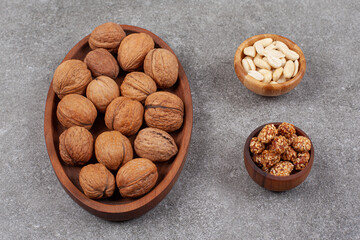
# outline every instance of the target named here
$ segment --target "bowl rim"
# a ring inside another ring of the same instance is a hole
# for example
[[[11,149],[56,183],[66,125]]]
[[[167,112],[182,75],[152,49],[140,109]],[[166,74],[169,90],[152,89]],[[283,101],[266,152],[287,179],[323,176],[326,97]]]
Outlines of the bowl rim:
[[[129,214],[134,214],[135,217],[142,215],[157,205],[168,193],[177,180],[184,165],[190,144],[193,124],[193,108],[191,92],[189,82],[180,61],[178,59],[179,67],[179,78],[184,86],[184,91],[189,93],[186,107],[184,102],[185,114],[184,118],[183,129],[184,133],[181,140],[181,145],[172,166],[161,181],[149,192],[143,196],[130,202],[119,204],[107,204],[86,197],[71,181],[65,172],[63,168],[55,147],[53,129],[54,108],[56,109],[54,101],[56,96],[53,90],[52,81],[50,85],[46,101],[44,117],[44,134],[47,151],[54,171],[59,181],[64,189],[79,205],[97,216],[102,217],[107,214],[127,214],[124,220],[132,219]],[[155,43],[161,47],[170,51],[177,57],[171,48],[159,37],[153,33],[145,29],[130,25],[121,25],[124,31],[129,31],[135,33],[145,32],[152,37]],[[77,43],[66,55],[62,62],[73,58],[80,48],[87,44],[90,33]],[[139,214],[138,210],[147,208],[144,213]],[[120,218],[115,216],[115,220]],[[182,159],[178,159],[181,155]]]
[[[281,90],[285,88],[285,89],[290,88],[289,92],[298,85],[301,81],[305,74],[306,70],[306,61],[305,56],[300,47],[295,43],[289,39],[283,36],[275,34],[258,34],[260,35],[255,35],[243,41],[238,47],[235,53],[234,58],[234,66],[235,72],[239,80],[244,84],[245,79],[249,79],[255,85],[259,88],[264,87],[271,88],[275,92],[279,92],[281,96],[289,91],[281,93]],[[299,69],[297,74],[292,78],[284,83],[274,84],[260,82],[249,75],[247,73],[243,67],[241,62],[242,60],[241,55],[244,49],[258,40],[264,39],[265,38],[273,38],[279,39],[285,43],[289,48],[299,54]],[[254,92],[251,88],[250,90]]]
[[[251,135],[248,136],[244,145],[244,160],[249,163],[254,170],[255,171],[259,174],[268,179],[269,179],[282,182],[290,181],[298,178],[307,173],[312,167],[314,160],[315,151],[314,150],[313,143],[307,134],[302,130],[294,125],[297,132],[298,134],[299,132],[301,136],[307,137],[311,142],[310,158],[308,163],[306,167],[302,170],[296,173],[289,176],[275,176],[260,169],[254,162],[251,157],[250,150],[250,142],[253,137],[258,134],[263,127],[269,124],[273,124],[277,127],[283,122],[269,122],[271,123],[266,123],[258,127],[249,134]]]

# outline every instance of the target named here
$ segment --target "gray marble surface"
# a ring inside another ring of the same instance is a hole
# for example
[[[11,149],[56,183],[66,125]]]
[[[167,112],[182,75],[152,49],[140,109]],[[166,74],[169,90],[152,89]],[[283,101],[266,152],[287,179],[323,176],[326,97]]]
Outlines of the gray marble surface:
[[[356,0],[348,1],[258,1],[121,1],[107,0],[102,1],[0,0],[0,7],[0,176],[0,239],[265,239],[360,239],[360,157],[359,136],[360,132],[359,57],[360,2]],[[167,42],[177,55],[185,70],[191,86],[194,108],[194,121],[191,145],[186,164],[174,188],[160,204],[142,217],[122,223],[107,222],[92,215],[77,205],[63,190],[54,173],[47,154],[43,134],[43,121],[46,96],[54,71],[68,51],[95,27],[108,21],[139,26],[150,30]],[[246,138],[254,128],[269,121],[285,121],[293,123],[304,130],[312,139],[316,153],[314,165],[308,178],[299,187],[287,192],[275,193],[262,189],[248,176],[243,163],[243,146]],[[236,77],[233,67],[233,57],[238,45],[247,38],[260,33],[274,33],[288,37],[301,47],[307,59],[307,72],[302,82],[290,93],[280,97],[268,98],[255,95],[244,87]]]

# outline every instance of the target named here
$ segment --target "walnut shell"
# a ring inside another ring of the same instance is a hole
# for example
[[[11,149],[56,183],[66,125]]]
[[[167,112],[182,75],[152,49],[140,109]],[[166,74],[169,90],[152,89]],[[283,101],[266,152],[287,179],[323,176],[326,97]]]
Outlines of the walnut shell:
[[[118,76],[119,72],[119,66],[116,59],[115,59],[113,55],[106,50],[107,49],[98,48],[88,53],[85,58],[84,61],[88,68],[91,72],[93,77],[96,77],[104,75],[114,79]]]
[[[61,100],[65,95],[72,94],[83,94],[88,84],[92,80],[91,76],[91,72],[87,68],[86,64],[80,60],[73,59],[62,62],[57,68],[54,73],[53,80],[53,90]]]
[[[105,112],[105,111],[107,107],[111,102],[114,99],[120,95],[119,88],[116,82],[112,79],[106,76],[100,76],[90,82],[87,88],[86,93],[87,98],[95,105],[99,112]]]
[[[90,130],[97,116],[97,112],[95,107],[93,103],[88,99],[82,95],[74,94],[69,94],[64,97],[58,104],[56,114],[59,121],[65,128],[69,128],[73,126],[80,126]]]
[[[171,135],[164,131],[159,129],[153,128],[145,128],[140,131],[137,136],[134,142],[134,147],[137,155],[143,158],[146,158],[152,161],[160,161],[158,162],[166,161],[173,157],[173,156],[177,154],[178,150],[177,146],[174,140]]]
[[[115,179],[113,175],[103,164],[98,163],[96,164],[90,164],[83,167],[80,172],[79,177],[80,186],[81,186],[86,196],[92,199],[97,199],[109,197],[113,195],[115,188]]]
[[[106,110],[105,117],[105,123],[107,127],[111,130],[116,130],[120,132],[126,136],[134,135],[139,130],[141,126],[143,121],[143,117],[144,109],[140,102],[126,97],[118,97],[113,100],[108,106]]]
[[[126,162],[130,161],[133,157],[133,151],[132,146],[129,140],[123,135],[117,131],[108,131],[100,134],[97,138],[95,142],[95,154],[98,162],[104,164],[108,169],[113,170],[117,170],[120,166],[122,162]]]
[[[89,45],[91,49],[103,48],[107,50],[112,53],[116,53],[122,40],[125,38],[126,34],[120,25],[112,22],[108,22],[98,26],[94,29],[90,35],[89,40]]]
[[[153,40],[148,34],[144,33],[134,33],[125,37],[121,43],[118,51],[118,55],[117,59],[121,67],[125,71],[133,71],[140,70],[143,65],[145,57],[150,50],[154,48],[155,45]]]
[[[144,73],[140,72],[132,72],[126,75],[124,80],[120,87],[121,93],[121,95],[138,101],[143,102],[145,101],[146,97],[152,93],[156,92],[157,89],[156,84],[151,77],[150,77]]]
[[[150,127],[157,128],[169,132],[176,131],[182,126],[184,113],[184,106],[183,102],[179,97],[174,94],[168,92],[160,91],[152,94],[147,97],[145,103],[145,120],[146,124]]]
[[[146,56],[144,62],[144,72],[154,79],[157,84],[159,88],[168,88],[173,86],[176,82],[178,78],[178,62],[176,57],[173,53],[166,49],[157,48],[150,51]]]
[[[91,159],[93,152],[93,137],[91,133],[86,129],[78,126],[74,126],[66,130],[60,135],[59,140],[59,149],[60,155],[62,159],[66,164],[73,165],[83,165],[87,163]]]
[[[155,185],[158,178],[158,174],[156,165],[151,161],[147,159],[143,158],[138,158],[130,161],[120,168],[116,176],[116,182],[122,197],[138,197],[143,195],[151,190]]]

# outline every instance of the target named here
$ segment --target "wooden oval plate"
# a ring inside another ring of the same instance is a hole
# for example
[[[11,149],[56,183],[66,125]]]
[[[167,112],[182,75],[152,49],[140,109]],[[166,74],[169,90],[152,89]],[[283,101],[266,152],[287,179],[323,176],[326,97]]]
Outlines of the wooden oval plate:
[[[54,92],[51,82],[46,102],[44,124],[44,133],[48,154],[54,170],[57,177],[63,187],[73,200],[86,210],[99,217],[112,221],[122,221],[131,219],[142,215],[157,205],[169,192],[177,180],[184,165],[190,142],[193,119],[193,111],[191,93],[188,80],[182,66],[179,61],[179,75],[176,85],[169,89],[157,89],[171,92],[177,95],[183,100],[185,108],[184,122],[182,127],[177,131],[171,134],[174,138],[178,146],[178,154],[169,161],[160,163],[156,163],[159,174],[158,180],[154,188],[148,193],[142,197],[136,199],[122,198],[117,189],[112,197],[107,199],[93,200],[86,197],[83,193],[79,183],[78,177],[81,167],[77,166],[69,166],[63,163],[60,157],[58,145],[59,145],[59,136],[65,129],[58,121],[56,115],[56,109],[59,99]],[[73,47],[63,60],[76,59],[83,60],[88,52],[91,50],[88,44],[89,34]],[[153,38],[156,48],[163,48],[169,50],[174,53],[168,45],[156,35],[149,31],[138,27],[127,25],[121,25],[127,35],[133,33],[143,32],[148,34]],[[108,130],[104,123],[104,114],[98,113],[97,119],[90,131],[94,136],[94,140],[102,132]],[[116,82],[120,85],[127,73],[121,70]],[[94,154],[89,163],[97,163]],[[133,143],[135,136],[131,136],[129,140]]]

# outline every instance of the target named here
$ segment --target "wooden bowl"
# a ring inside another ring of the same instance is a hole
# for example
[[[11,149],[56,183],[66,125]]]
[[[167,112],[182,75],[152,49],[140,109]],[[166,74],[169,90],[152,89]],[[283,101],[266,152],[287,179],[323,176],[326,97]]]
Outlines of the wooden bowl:
[[[234,57],[234,66],[236,74],[239,79],[245,87],[257,94],[264,96],[278,96],[287,93],[296,87],[301,81],[305,73],[306,69],[306,62],[305,57],[301,49],[295,43],[288,39],[282,36],[273,34],[262,34],[251,37],[247,39],[242,43],[238,47]],[[277,84],[273,84],[265,83],[259,81],[248,75],[242,65],[241,61],[244,57],[243,49],[247,47],[251,46],[257,41],[264,38],[271,38],[274,40],[279,40],[283,42],[292,50],[298,53],[300,57],[298,61],[299,61],[299,69],[297,75],[292,78],[284,83]]]
[[[274,122],[265,124],[257,128],[250,134],[245,143],[244,150],[244,161],[246,169],[251,178],[258,184],[266,189],[273,191],[286,191],[296,187],[300,184],[306,179],[309,174],[313,164],[314,160],[314,149],[312,144],[310,152],[310,159],[306,167],[301,171],[286,177],[275,176],[265,172],[254,163],[251,157],[249,146],[250,146],[250,142],[253,137],[257,136],[260,131],[265,125],[270,124],[274,124],[277,128],[282,122]],[[302,130],[295,126],[296,130],[296,134],[299,136],[304,136],[310,139]]]
[[[54,92],[51,83],[48,93],[45,110],[44,130],[47,149],[54,171],[61,184],[65,190],[73,200],[86,210],[95,215],[108,220],[115,221],[119,221],[128,220],[139,216],[145,213],[157,205],[169,192],[175,183],[184,165],[189,146],[192,129],[193,117],[193,113],[191,93],[188,81],[183,68],[179,61],[179,75],[177,83],[172,88],[163,90],[171,92],[177,95],[183,100],[185,108],[185,113],[183,126],[177,131],[171,134],[174,138],[178,146],[179,151],[177,155],[169,161],[160,163],[156,163],[159,175],[158,180],[154,188],[148,193],[142,197],[136,199],[122,198],[117,189],[112,197],[107,199],[95,200],[89,199],[84,195],[80,186],[78,178],[81,167],[77,166],[67,166],[61,159],[59,152],[59,135],[65,130],[58,121],[56,115],[56,109],[59,99]],[[70,59],[78,59],[83,60],[88,52],[91,50],[88,44],[89,34],[73,47],[66,56],[63,61]],[[141,28],[127,25],[121,25],[124,30],[127,34],[141,32],[149,34],[153,39],[155,43],[155,47],[165,48],[173,52],[167,44],[157,36],[149,31]],[[102,132],[108,130],[104,123],[104,114],[98,113],[98,117],[90,131],[94,136],[94,140]],[[126,73],[121,70],[116,82],[120,85]],[[93,156],[89,163],[96,163],[95,155]],[[131,136],[129,140],[133,143],[135,136]]]

